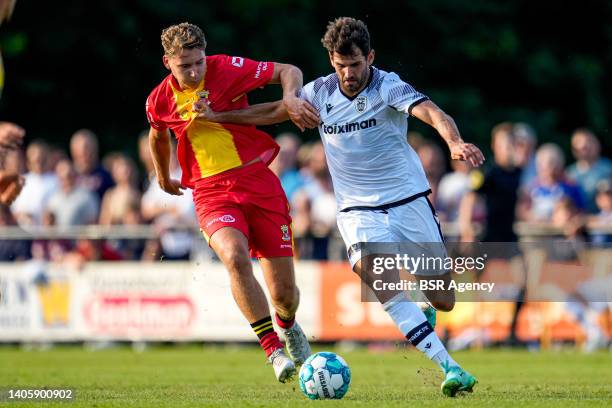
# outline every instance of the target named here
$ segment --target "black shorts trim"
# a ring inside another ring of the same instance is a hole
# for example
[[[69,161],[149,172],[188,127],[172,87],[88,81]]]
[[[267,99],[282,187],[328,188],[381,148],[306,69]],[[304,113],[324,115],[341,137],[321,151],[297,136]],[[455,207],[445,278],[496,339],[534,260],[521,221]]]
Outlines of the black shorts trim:
[[[426,197],[432,192],[431,189],[426,190],[426,191],[413,195],[401,200],[390,203],[377,206],[354,206],[345,208],[339,211],[341,212],[360,211],[385,211],[389,209],[407,204],[417,199],[422,197]]]

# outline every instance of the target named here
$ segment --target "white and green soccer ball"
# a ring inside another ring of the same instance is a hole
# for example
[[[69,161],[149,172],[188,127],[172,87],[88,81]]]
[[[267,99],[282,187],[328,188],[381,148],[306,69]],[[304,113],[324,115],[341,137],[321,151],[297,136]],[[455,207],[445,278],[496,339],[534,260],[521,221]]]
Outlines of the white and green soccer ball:
[[[341,399],[348,391],[351,378],[351,372],[345,360],[341,357],[332,352],[319,352],[310,356],[303,364],[299,372],[299,384],[302,391],[309,399]]]

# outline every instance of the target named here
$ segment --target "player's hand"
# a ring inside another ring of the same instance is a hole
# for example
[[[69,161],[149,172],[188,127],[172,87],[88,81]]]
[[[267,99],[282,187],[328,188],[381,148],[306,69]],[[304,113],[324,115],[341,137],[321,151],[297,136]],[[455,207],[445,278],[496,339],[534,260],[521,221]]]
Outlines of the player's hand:
[[[220,116],[217,112],[213,111],[210,106],[210,102],[206,99],[202,98],[193,104],[192,110],[198,113],[197,118],[213,122],[220,122]]]
[[[162,189],[163,190],[169,194],[174,195],[180,196],[184,193],[180,190],[184,188],[178,180],[170,179],[165,180],[160,178],[159,180],[159,184]]]
[[[23,177],[18,174],[4,171],[0,171],[0,204],[4,205],[8,205],[12,204],[22,190],[25,181]]]
[[[451,159],[456,160],[467,161],[474,167],[478,167],[483,164],[485,160],[483,155],[479,148],[472,144],[468,143],[461,142],[457,143],[449,144],[449,148],[451,155]]]
[[[13,123],[7,122],[0,122],[0,148],[10,149],[14,149],[18,147],[22,144],[25,134],[25,130],[19,126]]]
[[[319,114],[313,106],[305,100],[295,97],[283,98],[283,103],[292,122],[303,132],[306,128],[311,129],[316,128],[320,122]]]

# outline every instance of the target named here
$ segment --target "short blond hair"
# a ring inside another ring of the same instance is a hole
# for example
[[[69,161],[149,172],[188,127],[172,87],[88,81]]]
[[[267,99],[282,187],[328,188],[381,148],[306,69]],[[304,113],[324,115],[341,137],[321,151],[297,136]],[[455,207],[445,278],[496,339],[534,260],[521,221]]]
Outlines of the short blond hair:
[[[203,31],[196,25],[185,22],[168,27],[162,31],[161,38],[162,45],[164,49],[165,55],[170,56],[174,55],[184,49],[191,49],[198,48],[204,50],[206,46],[206,41]]]

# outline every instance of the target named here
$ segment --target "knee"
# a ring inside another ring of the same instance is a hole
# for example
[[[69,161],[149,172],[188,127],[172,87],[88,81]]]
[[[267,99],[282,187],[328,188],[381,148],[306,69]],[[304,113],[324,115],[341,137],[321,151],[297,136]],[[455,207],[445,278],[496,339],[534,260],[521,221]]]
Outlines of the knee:
[[[221,259],[228,270],[232,275],[236,274],[240,275],[251,272],[251,265],[249,256],[247,251],[239,246],[235,245],[230,245],[226,247],[218,254]]]

